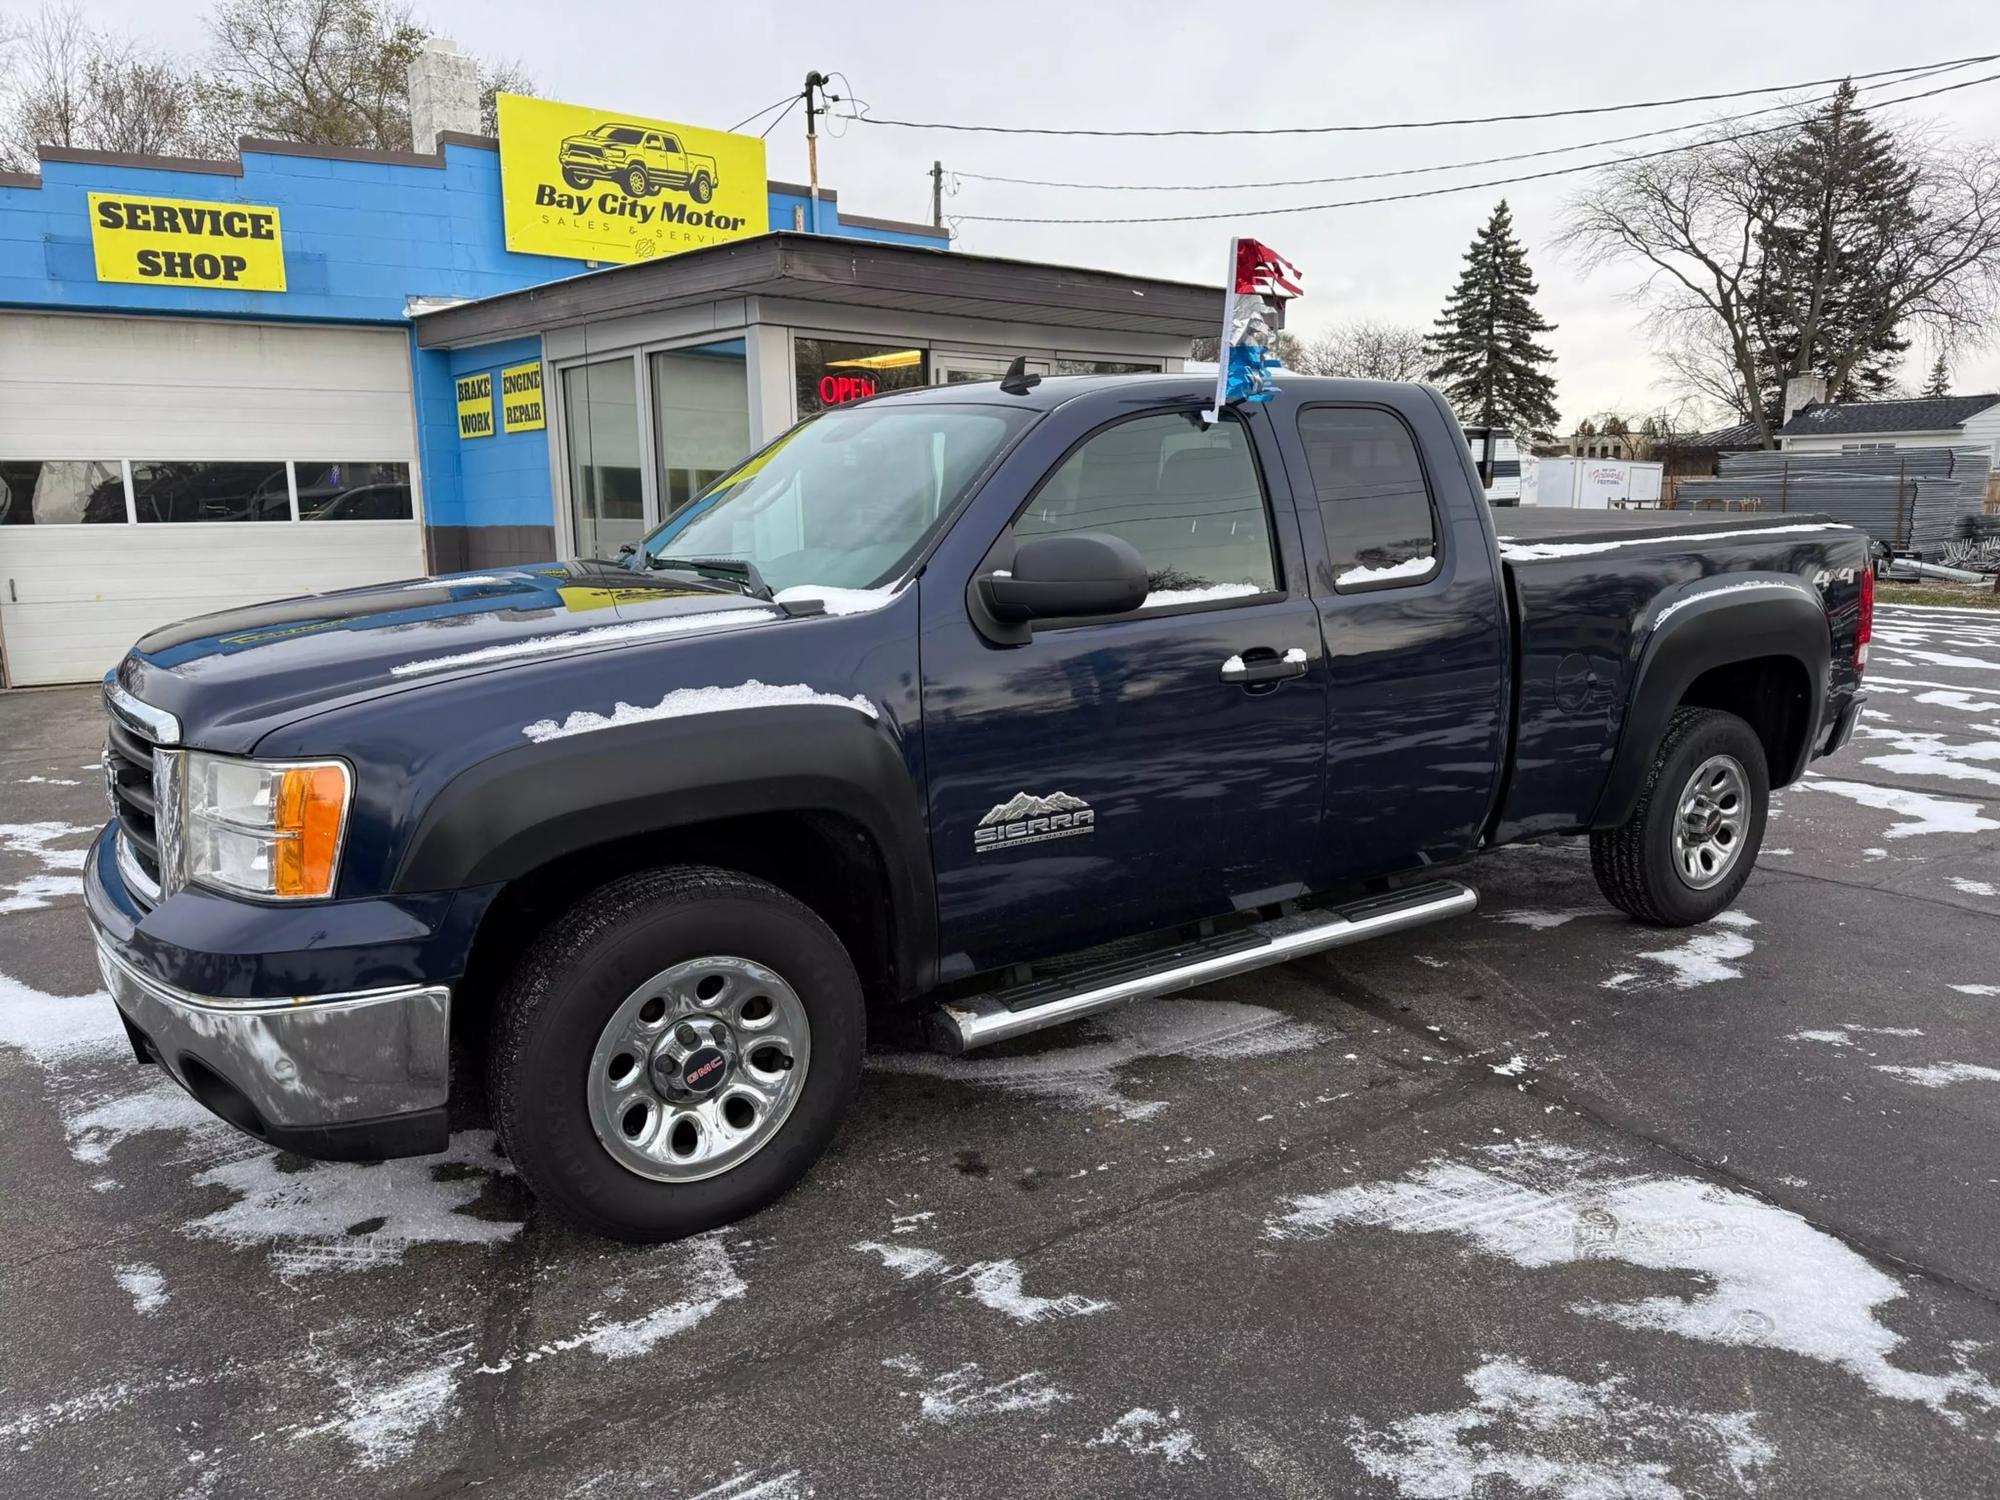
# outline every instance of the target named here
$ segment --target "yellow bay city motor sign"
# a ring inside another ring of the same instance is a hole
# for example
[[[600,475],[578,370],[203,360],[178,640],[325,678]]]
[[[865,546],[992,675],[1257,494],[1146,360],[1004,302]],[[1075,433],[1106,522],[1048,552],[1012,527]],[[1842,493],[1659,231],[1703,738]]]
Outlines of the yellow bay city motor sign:
[[[768,232],[769,216],[764,145],[762,139],[502,93],[497,100],[506,247],[511,251],[620,263],[652,259]]]
[[[88,200],[97,277],[99,281],[153,285],[188,285],[228,290],[286,291],[286,283],[280,220],[277,208],[224,201],[185,200],[90,192]]]

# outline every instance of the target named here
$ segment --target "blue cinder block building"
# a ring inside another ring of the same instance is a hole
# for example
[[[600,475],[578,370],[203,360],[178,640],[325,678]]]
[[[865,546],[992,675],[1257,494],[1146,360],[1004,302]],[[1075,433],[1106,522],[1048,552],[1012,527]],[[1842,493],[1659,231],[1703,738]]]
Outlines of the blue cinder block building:
[[[0,175],[0,657],[9,687],[96,679],[144,632],[178,619],[278,597],[554,558],[615,555],[758,446],[819,409],[906,385],[994,379],[1018,356],[1036,373],[1171,370],[1221,315],[1215,288],[962,254],[934,227],[848,213],[836,192],[769,183],[767,232],[618,267],[507,250],[497,141],[440,129],[435,154],[334,151],[246,139],[237,162],[193,161],[45,149],[35,175]]]
[[[328,151],[281,142],[245,141],[238,162],[194,161],[45,148],[36,174],[0,174],[0,640],[10,685],[97,676],[143,631],[167,620],[273,596],[555,554],[557,547],[549,419],[506,423],[499,371],[542,363],[540,337],[503,340],[483,350],[420,351],[413,337],[413,312],[559,281],[594,269],[589,262],[509,252],[504,243],[497,141],[445,133],[435,154]],[[109,280],[92,240],[93,200],[142,206],[140,222],[161,202],[273,211],[275,231],[258,249],[280,256],[281,289],[230,263],[226,235],[190,240],[211,262],[168,265],[179,278]],[[770,184],[770,226],[943,250],[948,238],[931,226],[844,215],[837,193]],[[460,441],[455,382],[462,375],[494,377],[491,435]]]

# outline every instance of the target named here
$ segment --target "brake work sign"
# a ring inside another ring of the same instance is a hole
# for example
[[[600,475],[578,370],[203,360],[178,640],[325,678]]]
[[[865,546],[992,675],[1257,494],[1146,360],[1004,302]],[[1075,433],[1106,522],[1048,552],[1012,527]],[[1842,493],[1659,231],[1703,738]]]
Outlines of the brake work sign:
[[[764,142],[759,138],[504,93],[497,96],[505,244],[508,250],[621,264],[663,257],[770,231]]]
[[[101,282],[200,287],[222,290],[286,291],[286,281],[280,218],[277,208],[224,201],[185,200],[90,192],[88,199],[97,278]]]
[[[493,378],[490,372],[458,378],[455,383],[459,436],[464,440],[494,436]]]

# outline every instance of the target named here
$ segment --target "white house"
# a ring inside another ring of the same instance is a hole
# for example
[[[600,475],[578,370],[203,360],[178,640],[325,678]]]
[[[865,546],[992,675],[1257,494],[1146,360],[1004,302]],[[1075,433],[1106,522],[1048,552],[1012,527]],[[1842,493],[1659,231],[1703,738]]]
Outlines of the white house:
[[[1989,455],[2000,454],[2000,393],[1983,395],[1844,402],[1815,402],[1802,406],[1778,430],[1780,445],[1786,451],[1823,452],[1858,452],[1909,447],[1983,447]]]

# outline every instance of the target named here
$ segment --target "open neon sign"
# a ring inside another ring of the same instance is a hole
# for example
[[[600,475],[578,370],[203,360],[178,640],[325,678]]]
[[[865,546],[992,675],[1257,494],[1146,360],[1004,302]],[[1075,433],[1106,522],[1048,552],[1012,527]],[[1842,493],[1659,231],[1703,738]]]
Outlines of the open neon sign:
[[[874,378],[861,375],[826,375],[821,378],[818,385],[819,397],[824,406],[843,404],[875,396],[878,388]]]

